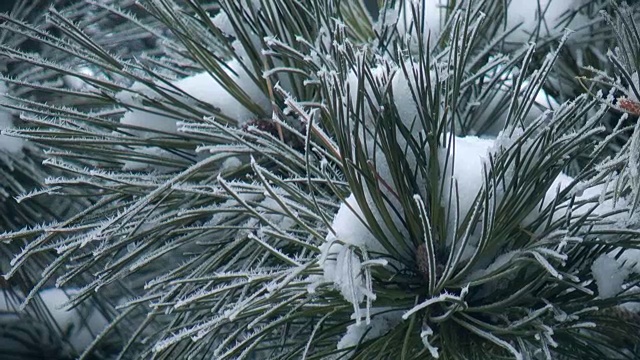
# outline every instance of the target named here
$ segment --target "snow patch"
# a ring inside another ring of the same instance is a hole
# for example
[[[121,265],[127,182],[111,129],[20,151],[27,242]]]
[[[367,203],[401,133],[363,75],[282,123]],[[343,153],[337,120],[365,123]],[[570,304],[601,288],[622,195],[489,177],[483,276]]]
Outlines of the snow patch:
[[[80,353],[90,345],[96,337],[109,323],[99,310],[90,306],[82,305],[73,309],[66,309],[62,307],[69,302],[70,296],[77,290],[64,290],[63,289],[46,289],[39,292],[38,296],[41,300],[48,318],[51,323],[56,325],[64,339],[70,344],[75,353]],[[13,313],[17,316],[22,316],[18,309],[24,298],[22,294],[5,291],[0,291],[0,312]],[[28,308],[24,311],[28,313],[32,310]]]
[[[22,138],[18,138],[10,136],[4,134],[5,130],[11,129],[13,126],[13,116],[11,112],[7,109],[5,109],[0,106],[0,151],[3,151],[11,153],[20,153],[24,146],[24,141]],[[7,86],[4,82],[0,82],[0,99],[3,99],[8,90]]]
[[[95,338],[109,323],[97,309],[85,309],[91,312],[83,314],[79,309],[66,309],[62,307],[70,300],[69,294],[74,291],[65,291],[61,289],[48,289],[40,292],[39,295],[55,322],[60,328],[64,334],[69,334],[68,340],[76,352],[81,352],[89,346]]]

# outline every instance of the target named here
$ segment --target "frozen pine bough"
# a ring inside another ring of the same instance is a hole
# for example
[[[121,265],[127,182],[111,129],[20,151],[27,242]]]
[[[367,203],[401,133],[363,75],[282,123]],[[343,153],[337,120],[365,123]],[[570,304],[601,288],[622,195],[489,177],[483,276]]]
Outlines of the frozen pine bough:
[[[16,31],[57,46],[78,58],[70,62],[0,50],[32,66],[59,72],[60,82],[42,84],[24,72],[11,81],[51,91],[58,103],[36,97],[18,102],[25,125],[10,131],[46,148],[47,165],[63,173],[48,178],[45,190],[88,200],[85,206],[62,219],[1,234],[0,240],[16,248],[2,272],[19,292],[26,309],[49,291],[74,290],[68,305],[98,304],[102,318],[76,351],[86,358],[112,350],[115,358],[311,359],[432,358],[595,359],[637,357],[637,246],[640,234],[638,166],[639,133],[631,111],[622,114],[619,100],[635,85],[631,59],[623,63],[620,50],[610,57],[584,56],[592,70],[614,63],[611,75],[602,70],[580,73],[584,87],[557,88],[580,67],[572,55],[584,44],[561,28],[571,26],[600,34],[602,43],[612,47],[620,44],[610,26],[592,17],[593,9],[580,2],[540,1],[537,17],[522,16],[530,3],[390,1],[377,17],[368,15],[362,2],[217,0],[214,4],[164,0],[141,2],[140,20],[108,3],[91,2],[91,10],[124,19],[112,36],[124,42],[128,34],[148,33],[157,40],[154,52],[124,56],[108,41],[89,48],[85,24],[72,7],[50,15],[59,32],[45,35],[26,23],[11,23]],[[73,313],[59,310],[57,323],[75,328]],[[619,6],[597,3],[617,17]]]

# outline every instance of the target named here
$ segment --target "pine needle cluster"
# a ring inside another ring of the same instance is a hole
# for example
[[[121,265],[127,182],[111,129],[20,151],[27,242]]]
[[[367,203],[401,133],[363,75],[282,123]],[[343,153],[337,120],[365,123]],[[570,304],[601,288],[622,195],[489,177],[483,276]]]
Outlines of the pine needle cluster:
[[[374,12],[360,0],[222,0],[209,2],[190,0],[60,1],[38,16],[30,9],[1,15],[0,57],[8,66],[1,80],[8,85],[0,104],[19,119],[1,134],[25,140],[22,158],[0,157],[0,175],[20,204],[0,196],[1,249],[11,260],[4,265],[4,299],[16,304],[11,311],[44,323],[61,357],[127,359],[633,359],[640,356],[639,324],[640,164],[640,33],[636,27],[640,4],[576,0],[557,11],[560,0],[538,2],[535,19],[513,20],[516,1],[381,1]],[[39,314],[38,308],[57,313],[46,301],[59,288],[59,305],[80,315],[70,324]],[[16,213],[20,221],[3,221]]]

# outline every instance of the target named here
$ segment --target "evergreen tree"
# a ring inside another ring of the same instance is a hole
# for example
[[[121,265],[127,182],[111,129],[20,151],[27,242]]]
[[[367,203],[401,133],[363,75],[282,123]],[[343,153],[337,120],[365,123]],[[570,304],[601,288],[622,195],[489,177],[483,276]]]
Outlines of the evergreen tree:
[[[24,213],[24,221],[8,224],[0,239],[11,259],[5,270],[4,310],[37,321],[21,344],[53,337],[58,357],[102,358],[207,359],[633,359],[640,356],[638,330],[640,255],[640,100],[640,34],[636,26],[639,5],[600,0],[489,1],[473,0],[380,1],[374,12],[361,0],[224,0],[208,2],[188,0],[57,1],[42,17],[27,11],[2,15],[0,55],[8,65],[3,80],[8,86],[1,105],[21,119],[1,135],[22,139],[33,154],[15,161],[21,169],[35,169],[17,205],[5,199],[0,217],[8,217],[12,205]],[[5,325],[6,339],[25,330]],[[0,347],[9,356],[18,356],[11,344]],[[32,163],[44,157],[44,169]]]

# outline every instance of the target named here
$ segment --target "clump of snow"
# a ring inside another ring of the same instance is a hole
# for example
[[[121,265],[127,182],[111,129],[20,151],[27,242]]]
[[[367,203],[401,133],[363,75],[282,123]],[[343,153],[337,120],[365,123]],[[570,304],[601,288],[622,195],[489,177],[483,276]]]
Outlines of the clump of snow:
[[[506,30],[516,29],[506,36],[505,40],[510,43],[523,44],[537,37],[556,36],[562,33],[564,26],[577,31],[589,23],[589,17],[579,12],[569,20],[569,14],[579,10],[585,0],[542,0],[538,1],[524,0],[511,0],[506,11]],[[423,31],[423,37],[425,41],[430,37],[432,47],[441,34],[446,21],[446,8],[449,2],[445,0],[429,0],[425,1],[413,0],[397,1],[396,8],[387,10],[384,15],[379,18],[387,24],[397,21],[396,26],[398,33],[402,36],[408,35],[414,42],[418,31]],[[415,24],[413,13],[415,8],[419,18],[424,13],[423,24]],[[379,27],[384,24],[375,24]]]
[[[208,73],[200,73],[172,82],[173,86],[187,95],[183,97],[186,103],[196,103],[189,97],[213,106],[220,110],[222,115],[236,121],[241,126],[257,116],[230,93],[226,89],[221,83]],[[160,110],[146,111],[142,101],[147,98],[157,100],[161,99],[161,95],[152,90],[147,86],[141,83],[134,83],[129,90],[118,93],[115,97],[124,104],[135,107],[125,113],[120,120],[121,124],[172,134],[178,132],[178,120],[175,115],[164,115]],[[224,68],[225,72],[238,87],[251,101],[267,112],[271,105],[269,99],[246,71],[238,60],[230,60]],[[159,148],[136,148],[137,152],[178,159],[177,155],[168,152]],[[128,170],[141,170],[153,166],[145,162],[129,160],[125,162],[123,169]],[[158,135],[143,130],[133,129],[127,129],[127,131],[141,137],[149,137]],[[177,90],[164,86],[160,86],[173,96],[181,97],[175,94]]]
[[[151,156],[168,157],[172,157],[176,158],[176,156],[168,153],[160,148],[156,147],[136,147],[136,153],[142,156],[147,155]],[[135,171],[144,170],[148,168],[152,165],[146,162],[131,160],[125,160],[121,170],[130,171]],[[170,169],[164,166],[153,165],[153,166],[157,171],[162,172],[169,171]]]
[[[511,251],[500,255],[491,263],[485,268],[479,269],[473,272],[466,277],[465,281],[470,282],[481,278],[496,271],[500,270],[505,267],[508,266],[517,254],[515,251]]]
[[[639,102],[638,96],[634,90],[640,93],[640,81],[638,72],[634,72],[631,77],[632,83],[629,87],[628,92],[628,96],[630,100],[637,102]]]
[[[596,259],[592,265],[591,269],[598,291],[598,297],[602,299],[610,298],[623,293],[626,295],[631,294],[640,294],[640,288],[633,286],[630,289],[626,283],[628,277],[632,274],[640,274],[640,250],[636,249],[627,249],[623,250],[617,249],[605,254],[603,254]],[[618,306],[623,310],[640,313],[640,302],[627,302]]]
[[[618,257],[618,261],[619,261],[628,269],[634,273],[640,274],[640,249],[627,249]]]
[[[323,270],[325,281],[332,282],[346,300],[355,304],[361,303],[368,292],[363,272],[361,260],[354,250],[355,248],[382,253],[387,253],[367,227],[360,219],[364,220],[364,216],[354,196],[350,195],[340,207],[332,224],[333,231],[328,234],[325,243],[321,245],[320,264]]]
[[[370,323],[368,324],[364,322],[355,323],[348,326],[346,332],[337,344],[337,349],[345,349],[356,346],[360,342],[376,338],[382,336],[402,321],[403,310],[393,310],[390,308],[375,308],[371,310],[372,315]]]
[[[332,224],[332,231],[327,235],[326,240],[320,247],[318,262],[323,271],[322,279],[310,278],[309,292],[313,293],[318,281],[332,283],[344,298],[353,305],[356,324],[360,324],[363,314],[359,304],[366,300],[366,311],[364,316],[369,323],[371,306],[376,297],[372,284],[370,266],[384,266],[388,264],[387,260],[378,258],[372,259],[368,258],[370,253],[387,254],[386,250],[376,239],[365,224],[363,214],[354,196],[350,195],[340,207]]]
[[[236,37],[236,33],[231,20],[229,18],[227,13],[223,11],[219,11],[215,16],[211,17],[212,23],[225,35],[229,36]],[[262,8],[262,1],[258,0],[238,0],[237,3],[242,3],[242,7],[246,9],[251,9],[256,12],[260,11]],[[271,11],[276,11],[275,4],[271,4]],[[251,12],[247,11],[248,15]]]
[[[488,161],[489,150],[493,148],[495,139],[484,139],[473,136],[465,137],[453,137],[453,142],[450,146],[441,148],[438,155],[439,167],[442,171],[442,175],[444,178],[444,185],[442,193],[441,202],[444,207],[448,209],[450,202],[454,209],[457,201],[458,205],[459,219],[461,220],[465,218],[471,209],[478,193],[484,183],[484,169],[489,166]],[[448,142],[447,138],[444,142]]]
[[[609,254],[603,254],[594,261],[591,268],[598,290],[598,296],[603,299],[614,297],[622,291],[622,286],[630,273],[629,269],[622,267],[620,263],[615,258]]]
[[[229,172],[238,169],[243,163],[239,158],[234,156],[235,157],[230,157],[224,160],[220,168],[221,172]]]
[[[359,95],[363,106],[362,118],[364,122],[360,125],[359,138],[364,144],[371,158],[375,154],[377,159],[376,168],[381,179],[392,185],[391,178],[387,171],[389,167],[385,162],[385,155],[378,149],[374,149],[375,140],[373,135],[377,126],[376,122],[384,109],[383,103],[376,98],[376,92],[382,96],[393,94],[393,103],[401,123],[397,126],[403,126],[415,137],[420,133],[424,131],[422,123],[418,117],[418,105],[415,100],[418,93],[423,90],[415,80],[415,75],[423,72],[429,76],[432,83],[444,80],[444,74],[437,77],[433,70],[419,68],[423,65],[418,63],[407,61],[400,65],[383,61],[383,63],[371,69],[371,80],[364,76],[363,83],[360,83],[360,76],[353,71],[348,74],[345,84],[351,101],[350,106],[356,107]],[[396,137],[399,148],[406,148],[407,140],[398,129]],[[416,163],[415,155],[410,150],[407,154],[407,161],[413,167]]]
[[[554,36],[562,33],[563,29],[563,25],[573,29],[578,29],[583,26],[589,21],[588,17],[579,13],[568,23],[566,23],[566,15],[570,12],[576,11],[580,7],[582,0],[541,0],[537,1],[525,0],[511,0],[507,9],[506,17],[507,15],[506,29],[512,29],[518,26],[517,29],[508,35],[505,40],[508,42],[519,43],[525,43],[537,35],[542,37],[549,36]]]
[[[226,36],[235,36],[235,31],[231,22],[228,16],[225,12],[220,12],[211,18],[212,24]]]
[[[446,243],[449,247],[453,242],[456,224],[462,223],[473,207],[477,196],[485,181],[484,174],[488,170],[488,162],[489,152],[494,146],[495,139],[482,139],[474,136],[460,137],[455,136],[450,138],[445,136],[444,141],[446,145],[438,150],[438,160],[443,184],[440,201],[444,209],[449,209],[447,216],[447,234]],[[479,240],[479,231],[473,236],[463,250],[461,259],[465,260],[471,257]]]
[[[402,36],[408,35],[414,42],[419,31],[423,30],[423,38],[425,42],[429,39],[432,48],[435,44],[437,39],[440,37],[442,29],[445,24],[446,7],[448,2],[447,0],[429,0],[425,1],[408,0],[398,1],[396,6],[401,7],[394,10],[397,15],[397,22],[396,26],[398,33]],[[413,20],[419,21],[422,16],[422,25]],[[389,19],[395,19],[392,13]],[[416,15],[414,20],[414,10]]]
[[[371,77],[364,76],[362,83],[360,77],[356,72],[350,72],[346,78],[345,92],[350,98],[350,102],[344,105],[354,107],[359,103],[363,105],[363,109],[357,109],[363,121],[358,128],[358,140],[362,142],[369,158],[375,160],[375,176],[379,179],[380,189],[387,201],[386,208],[396,229],[403,235],[409,236],[402,224],[402,220],[393,209],[402,209],[400,201],[394,193],[395,187],[395,181],[389,166],[389,153],[382,150],[375,135],[376,127],[381,126],[377,122],[384,108],[383,99],[377,98],[377,93],[383,97],[393,93],[394,105],[401,123],[397,124],[396,139],[399,148],[406,148],[408,142],[403,132],[398,128],[403,127],[413,136],[417,137],[419,133],[424,132],[421,121],[417,116],[417,107],[412,90],[418,87],[413,77],[414,72],[425,70],[430,75],[433,82],[436,78],[429,69],[419,69],[420,64],[408,61],[401,65],[384,62],[380,65],[371,69]],[[374,189],[366,189],[365,194],[367,203],[376,218],[382,218],[380,211],[368,194]],[[417,154],[409,150],[406,154],[406,159],[408,166],[413,168],[417,166]],[[418,188],[423,198],[426,180],[422,179],[422,174],[418,174]],[[383,231],[391,235],[391,230],[383,227]],[[403,66],[408,73],[404,74]],[[361,96],[360,103],[356,100]]]
[[[484,136],[497,137],[500,132],[505,127],[507,119],[510,96],[508,90],[499,90],[496,95],[491,99],[489,104],[483,109],[481,114],[478,114],[478,119],[476,119],[474,129],[470,130],[473,135],[477,130],[482,132],[481,135]],[[536,95],[534,104],[526,115],[523,122],[525,126],[532,124],[536,119],[548,111],[554,110],[559,107],[559,103],[542,89]],[[523,90],[527,85],[526,81],[522,86]],[[498,116],[496,120],[496,113]]]
[[[499,84],[496,88],[492,88],[477,101],[471,102],[472,106],[479,106],[474,112],[474,117],[469,130],[469,135],[479,135],[485,137],[497,137],[507,124],[507,118],[509,106],[513,95],[517,77],[520,76],[520,69],[516,67],[505,73],[499,75]],[[527,127],[544,114],[559,108],[560,104],[541,87],[536,94],[533,104],[522,120],[524,126]],[[524,101],[524,96],[531,85],[530,79],[525,79],[520,86],[518,95],[520,102]],[[494,80],[493,76],[504,70],[503,65],[497,65],[492,73],[486,75],[484,81],[489,84]],[[488,62],[500,61],[499,57],[490,57]],[[510,125],[514,125],[513,118]]]
[[[65,85],[71,89],[76,90],[91,90],[96,89],[80,77],[68,74],[67,74],[62,77],[62,79]],[[83,66],[77,70],[78,75],[83,75],[89,77],[94,77],[95,74],[89,67]]]
[[[208,73],[206,72],[197,74],[172,82],[173,86],[192,97],[220,109],[221,114],[237,121],[241,126],[256,116],[226,90],[222,84]],[[224,68],[225,72],[251,100],[265,110],[270,109],[270,101],[264,93],[246,72],[238,60],[230,60]],[[177,132],[176,118],[156,114],[138,109],[134,109],[126,113],[121,120],[122,124],[138,126],[154,130],[173,133]],[[143,98],[149,97],[157,100],[160,96],[143,84],[137,83],[128,91],[123,91],[117,94],[117,98],[124,103],[141,107]],[[167,91],[173,91],[167,87]]]
[[[559,193],[565,190],[574,180],[573,178],[561,172],[554,180],[549,188],[546,192],[544,197],[540,203],[522,220],[522,225],[527,226],[534,222],[540,215],[543,210],[553,203]],[[554,215],[554,220],[555,220],[561,217],[560,212],[556,212]],[[563,209],[563,204],[558,207]],[[565,203],[564,208],[568,210]]]
[[[255,116],[255,114],[245,107],[216,80],[208,73],[200,73],[177,81],[174,85],[191,96],[199,100],[210,104],[220,109],[222,114],[238,121],[238,125],[242,125]],[[231,60],[226,64],[225,73],[238,85],[239,89],[245,92],[251,100],[265,110],[270,109],[271,103],[260,87],[255,83],[237,60]]]
[[[336,239],[350,245],[367,247],[369,250],[373,250],[379,252],[385,252],[384,249],[375,238],[363,221],[364,221],[364,215],[356,200],[355,195],[350,195],[340,207],[336,215],[332,224],[332,228],[336,235],[330,234],[328,238]]]
[[[626,289],[623,286],[629,275],[634,274],[640,274],[640,250],[636,249],[626,249],[621,252],[617,249],[609,253],[599,256],[594,262],[591,269],[598,289],[598,296],[603,299],[614,297]]]
[[[24,146],[24,141],[23,139],[10,136],[4,134],[4,131],[12,128],[13,124],[13,115],[7,109],[3,109],[0,105],[0,151],[3,151],[11,153],[20,153]],[[0,99],[4,98],[4,96],[7,92],[7,87],[4,82],[0,82]]]

